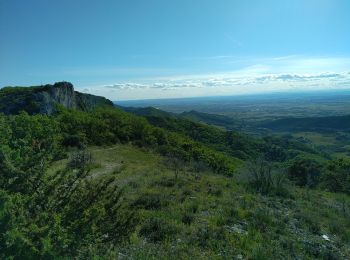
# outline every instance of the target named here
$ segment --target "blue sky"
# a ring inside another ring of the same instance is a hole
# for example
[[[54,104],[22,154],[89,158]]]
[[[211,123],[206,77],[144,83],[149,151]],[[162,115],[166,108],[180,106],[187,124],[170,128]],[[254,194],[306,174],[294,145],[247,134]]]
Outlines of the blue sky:
[[[89,0],[33,0],[29,1],[15,0],[0,0],[0,86],[45,84],[63,80],[71,81],[78,90],[108,97],[114,100],[219,95],[228,95],[266,92],[270,91],[339,88],[350,88],[350,1],[346,0],[189,0]]]

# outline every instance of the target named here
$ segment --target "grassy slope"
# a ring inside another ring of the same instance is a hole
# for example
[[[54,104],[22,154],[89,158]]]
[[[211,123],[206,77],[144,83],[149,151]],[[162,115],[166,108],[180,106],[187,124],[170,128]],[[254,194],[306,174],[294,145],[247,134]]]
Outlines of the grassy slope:
[[[118,185],[125,188],[125,198],[138,213],[140,220],[137,230],[131,240],[131,245],[111,250],[110,255],[117,254],[119,258],[148,259],[152,258],[211,259],[233,258],[264,259],[288,259],[297,257],[301,259],[326,258],[341,259],[350,258],[350,198],[337,194],[294,188],[291,193],[293,196],[286,198],[261,196],[252,192],[244,185],[230,178],[214,174],[209,171],[197,172],[184,165],[176,181],[173,171],[164,165],[164,158],[149,151],[126,145],[118,145],[111,147],[90,147],[96,167],[92,172],[92,176],[115,175]],[[55,163],[51,169],[52,173],[66,164],[64,160]],[[326,241],[321,235],[329,235],[330,241]]]

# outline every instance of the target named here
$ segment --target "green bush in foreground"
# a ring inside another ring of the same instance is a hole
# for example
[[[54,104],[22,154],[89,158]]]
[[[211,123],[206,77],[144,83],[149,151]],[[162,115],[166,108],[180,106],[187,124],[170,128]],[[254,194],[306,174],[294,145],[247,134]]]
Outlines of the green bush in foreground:
[[[133,212],[125,208],[122,202],[122,192],[114,183],[114,178],[107,178],[87,179],[90,171],[89,160],[80,160],[80,153],[69,163],[69,167],[57,173],[49,179],[43,178],[37,180],[36,190],[33,194],[20,193],[2,189],[0,191],[0,199],[2,207],[0,209],[0,225],[1,235],[0,239],[1,257],[12,256],[19,259],[52,258],[60,256],[75,256],[79,249],[91,243],[101,243],[105,244],[119,242],[128,238],[129,234],[133,231],[136,219]],[[74,161],[79,158],[79,165]]]

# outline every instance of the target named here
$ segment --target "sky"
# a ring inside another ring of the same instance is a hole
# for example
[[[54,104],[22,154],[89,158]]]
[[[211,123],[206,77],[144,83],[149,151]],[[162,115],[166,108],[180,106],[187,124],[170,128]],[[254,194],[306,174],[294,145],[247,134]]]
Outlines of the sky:
[[[0,87],[17,85],[24,86],[47,84],[59,81],[71,81],[78,91],[104,96],[113,100],[122,100],[246,94],[282,91],[332,89],[350,89],[350,0],[344,0],[147,0],[0,0]]]

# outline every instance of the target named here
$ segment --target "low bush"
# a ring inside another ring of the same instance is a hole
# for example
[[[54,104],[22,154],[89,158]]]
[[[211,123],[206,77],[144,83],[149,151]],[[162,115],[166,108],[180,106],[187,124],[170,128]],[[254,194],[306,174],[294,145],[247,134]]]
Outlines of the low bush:
[[[139,234],[144,237],[146,237],[149,241],[154,242],[159,242],[164,240],[169,237],[169,238],[175,234],[176,234],[176,228],[164,220],[159,218],[149,218],[144,222],[140,229]]]
[[[308,158],[300,157],[298,157],[293,160],[288,168],[288,176],[296,185],[301,186],[315,187],[319,182],[320,177],[322,170],[322,164],[319,162],[315,160]]]
[[[334,192],[342,192],[348,194],[350,194],[350,160],[348,159],[338,159],[340,160],[335,160],[330,162],[327,166],[324,172],[321,177],[321,187],[327,190]]]
[[[210,247],[216,247],[219,242],[225,240],[225,231],[223,227],[212,226],[205,224],[204,224],[200,226],[192,233],[191,240],[199,246],[203,248]]]
[[[295,213],[295,218],[299,220],[300,224],[311,232],[311,233],[316,234],[320,234],[321,230],[321,228],[319,224],[319,221],[317,221],[317,217],[314,215],[308,212],[300,212],[296,214]]]
[[[184,214],[181,219],[182,223],[187,224],[185,225],[189,225],[193,222],[194,218],[194,215],[190,213],[184,213]]]
[[[256,191],[264,195],[271,195],[286,196],[289,194],[288,189],[288,181],[285,173],[282,172],[278,169],[273,169],[272,165],[268,162],[261,159],[256,159],[251,161],[247,163],[248,175],[248,184]]]
[[[270,227],[274,225],[274,222],[272,217],[268,209],[262,208],[256,208],[258,209],[254,209],[249,215],[250,215],[249,218],[250,218],[252,227],[262,232],[266,232],[268,229]]]
[[[167,202],[163,201],[161,195],[157,194],[151,194],[145,193],[147,194],[143,194],[134,201],[132,205],[133,207],[146,209],[148,210],[152,210],[159,209]]]

